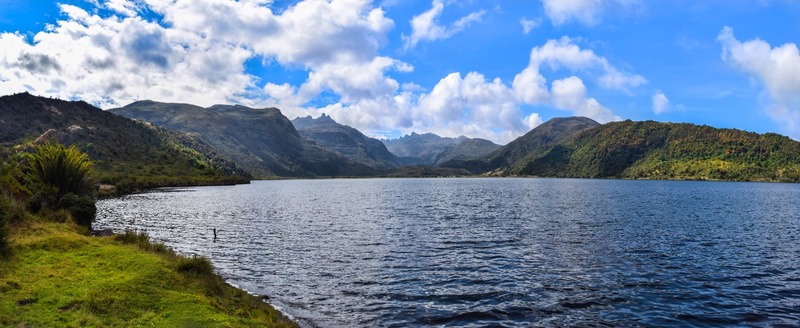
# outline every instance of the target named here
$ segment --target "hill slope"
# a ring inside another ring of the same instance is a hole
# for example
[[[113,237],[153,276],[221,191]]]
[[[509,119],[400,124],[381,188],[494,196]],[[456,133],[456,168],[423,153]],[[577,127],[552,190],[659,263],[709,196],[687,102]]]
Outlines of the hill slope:
[[[662,123],[650,121],[640,122],[625,121],[611,123],[581,131],[555,144],[534,149],[524,158],[512,164],[505,170],[504,174],[564,177],[672,179],[699,179],[757,181],[800,181],[800,143],[780,135],[769,133],[764,135],[733,129],[721,129],[691,124]]]
[[[354,128],[337,123],[327,115],[323,115],[316,119],[309,116],[291,120],[300,135],[340,154],[353,161],[381,170],[388,170],[399,166],[397,157],[389,151],[381,141],[366,136]]]
[[[123,187],[149,187],[177,185],[235,182],[246,182],[248,177],[231,162],[224,159],[210,149],[205,143],[191,135],[178,133],[124,118],[107,112],[83,102],[71,102],[34,96],[27,93],[0,97],[0,145],[10,147],[34,141],[50,140],[66,144],[75,144],[95,161],[95,169],[101,182],[113,184]]]
[[[588,118],[582,117],[567,117],[563,118],[554,118],[536,127],[524,135],[516,139],[489,155],[487,160],[493,168],[497,168],[507,166],[521,160],[533,151],[540,148],[559,141],[580,131],[590,128],[599,126],[600,124]]]
[[[456,138],[441,137],[431,133],[421,134],[414,133],[397,139],[383,140],[388,150],[400,158],[401,164],[407,166],[436,166],[454,160],[464,160],[483,156],[492,152],[501,147],[489,141],[482,139],[471,139],[463,136]]]
[[[576,133],[599,125],[599,123],[585,117],[568,117],[564,118],[554,118],[536,127],[524,135],[519,137],[506,145],[486,155],[469,157],[451,160],[441,163],[442,167],[465,169],[474,174],[478,174],[507,167],[526,157],[532,152],[542,149]]]
[[[240,106],[217,105],[207,108],[184,104],[161,103],[150,101],[140,101],[121,108],[112,109],[111,112],[126,117],[146,121],[164,127],[194,134],[223,156],[254,175],[262,178],[274,176],[317,176],[362,175],[372,173],[372,169],[362,164],[356,163],[317,144],[303,139],[298,133],[290,121],[276,108],[256,109]]]

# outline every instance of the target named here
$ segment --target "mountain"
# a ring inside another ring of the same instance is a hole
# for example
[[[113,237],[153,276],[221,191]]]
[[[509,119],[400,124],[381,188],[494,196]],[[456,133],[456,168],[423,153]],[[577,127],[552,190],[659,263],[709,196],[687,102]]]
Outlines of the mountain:
[[[124,107],[110,110],[115,114],[152,123],[156,125],[193,134],[223,156],[257,177],[262,178],[277,176],[296,177],[365,175],[373,173],[374,169],[362,164],[354,162],[313,142],[308,141],[301,137],[290,121],[276,108],[255,109],[242,106],[218,105],[207,108],[186,104],[164,103],[149,101],[139,101]]]
[[[525,157],[505,168],[502,174],[559,177],[606,178],[727,180],[746,181],[800,181],[800,143],[774,133],[760,134],[733,129],[721,129],[691,124],[622,121],[582,130],[555,143],[534,148]]]
[[[438,166],[453,168],[466,169],[474,174],[478,174],[506,167],[524,158],[532,152],[557,142],[577,132],[601,125],[590,119],[582,117],[567,117],[565,118],[554,118],[536,127],[524,135],[487,155],[457,158],[443,162]]]
[[[152,125],[127,119],[102,110],[82,101],[72,102],[34,96],[27,93],[0,97],[0,145],[6,148],[29,145],[33,142],[56,141],[66,145],[74,144],[89,155],[95,163],[95,172],[100,182],[116,185],[122,189],[176,185],[246,182],[249,178],[231,162],[224,159],[208,147],[205,143],[191,135],[169,131]]]
[[[489,155],[487,159],[491,167],[496,168],[504,167],[519,161],[533,151],[548,145],[559,141],[580,131],[590,128],[599,126],[600,124],[588,118],[582,117],[566,117],[562,118],[554,118],[536,127],[524,135],[516,139]]]
[[[359,131],[351,127],[337,123],[324,113],[321,117],[315,119],[310,116],[297,118],[291,122],[302,137],[313,141],[322,146],[332,150],[353,161],[380,170],[387,170],[399,167],[398,158],[387,150],[386,146],[379,140],[367,137]]]
[[[489,141],[482,139],[471,139],[463,136],[456,138],[441,137],[431,133],[421,134],[414,133],[397,139],[387,140],[382,140],[389,151],[400,158],[400,163],[405,166],[435,166],[453,160],[464,160],[483,156],[492,152],[501,147]]]

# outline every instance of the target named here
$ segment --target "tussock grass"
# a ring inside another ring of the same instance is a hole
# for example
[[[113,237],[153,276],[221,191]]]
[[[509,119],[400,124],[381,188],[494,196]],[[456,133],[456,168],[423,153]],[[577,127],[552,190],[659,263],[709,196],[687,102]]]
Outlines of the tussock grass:
[[[194,256],[190,258],[182,257],[177,259],[177,263],[176,267],[178,272],[196,275],[201,276],[205,276],[213,274],[213,266],[208,258],[201,256]]]
[[[178,256],[162,244],[151,242],[146,233],[129,231],[110,237],[91,237],[85,234],[81,227],[71,222],[59,223],[39,218],[12,225],[9,230],[11,256],[0,261],[0,327],[116,327],[139,326],[174,327],[291,327],[296,326],[258,298],[227,285],[213,270],[210,261],[202,257],[185,258]]]
[[[44,184],[55,188],[57,192],[57,200],[69,193],[79,195],[84,194],[92,189],[92,184],[89,178],[92,167],[92,162],[87,154],[82,152],[74,145],[67,147],[61,144],[55,143],[47,143],[36,147],[36,152],[28,155],[29,167],[30,167],[32,176]]]

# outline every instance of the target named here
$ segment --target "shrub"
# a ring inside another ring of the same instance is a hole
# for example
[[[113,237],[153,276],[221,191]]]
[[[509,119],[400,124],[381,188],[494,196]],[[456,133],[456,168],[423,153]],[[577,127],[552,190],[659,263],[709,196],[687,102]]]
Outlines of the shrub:
[[[60,200],[65,194],[72,193],[78,195],[89,195],[92,191],[92,184],[90,180],[90,175],[92,163],[87,154],[81,152],[78,148],[73,145],[68,148],[60,144],[54,143],[47,143],[36,147],[36,152],[28,156],[29,173],[36,182],[55,188],[56,195],[53,199]]]
[[[177,271],[184,273],[199,275],[209,275],[213,274],[213,267],[210,261],[206,257],[202,256],[192,256],[191,258],[185,257],[179,257],[177,261]]]
[[[125,244],[134,244],[138,246],[142,249],[149,249],[150,242],[148,234],[144,231],[138,232],[131,230],[126,229],[124,233],[115,236],[115,240],[119,241]]]
[[[91,228],[91,223],[94,221],[97,209],[96,207],[95,200],[89,196],[79,196],[72,193],[68,193],[62,197],[59,202],[59,207],[68,210],[72,216],[74,221],[79,225]]]

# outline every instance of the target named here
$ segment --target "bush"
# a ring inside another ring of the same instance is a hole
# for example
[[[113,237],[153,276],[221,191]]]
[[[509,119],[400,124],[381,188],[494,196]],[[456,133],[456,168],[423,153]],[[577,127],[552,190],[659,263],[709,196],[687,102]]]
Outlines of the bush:
[[[74,221],[79,225],[91,228],[91,223],[94,221],[97,209],[96,207],[95,200],[89,196],[79,196],[72,193],[68,193],[62,197],[59,202],[59,207],[68,210],[72,216]]]
[[[90,175],[92,163],[87,154],[81,152],[78,148],[73,145],[68,148],[60,144],[55,143],[47,143],[36,147],[36,152],[28,156],[29,173],[34,181],[55,188],[56,195],[52,198],[59,200],[66,194],[71,193],[78,195],[87,195],[92,193],[92,184],[90,180]]]
[[[202,256],[194,256],[190,258],[184,257],[179,257],[177,261],[177,271],[179,272],[197,275],[209,275],[213,274],[213,267],[210,261],[206,257]]]

